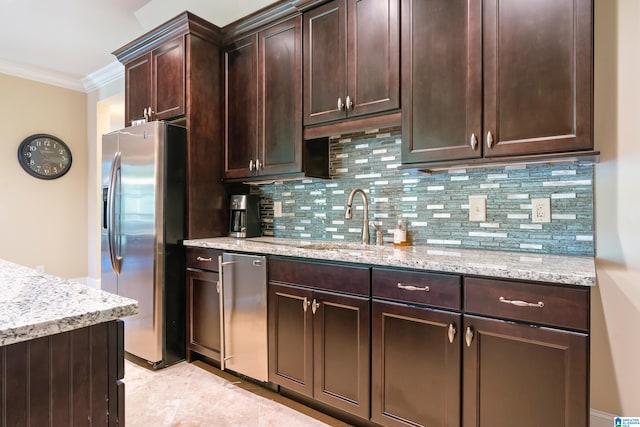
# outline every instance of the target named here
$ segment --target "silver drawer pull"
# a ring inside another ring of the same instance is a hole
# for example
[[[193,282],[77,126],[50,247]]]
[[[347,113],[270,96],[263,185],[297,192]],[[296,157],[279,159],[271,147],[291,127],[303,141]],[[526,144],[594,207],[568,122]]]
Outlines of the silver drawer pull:
[[[465,342],[468,348],[469,347],[470,347],[473,341],[474,336],[474,332],[472,328],[471,327],[467,327],[465,335]]]
[[[197,257],[197,261],[206,262],[210,262],[212,261],[212,257],[206,258],[199,256]]]
[[[401,283],[397,283],[397,287],[400,289],[411,291],[422,291],[429,292],[430,290],[429,286],[419,287],[418,287],[411,285],[404,285]]]
[[[541,301],[536,303],[530,303],[525,301],[517,300],[509,300],[501,296],[500,298],[499,296],[499,302],[514,305],[520,307],[532,307],[543,308],[545,304]]]

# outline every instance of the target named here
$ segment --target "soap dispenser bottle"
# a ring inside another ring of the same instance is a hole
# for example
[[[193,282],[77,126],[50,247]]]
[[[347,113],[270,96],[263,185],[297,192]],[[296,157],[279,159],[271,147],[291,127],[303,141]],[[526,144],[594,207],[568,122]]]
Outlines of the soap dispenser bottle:
[[[393,236],[393,242],[394,246],[407,246],[406,231],[403,227],[402,217],[399,213],[398,216],[397,227],[394,231]]]

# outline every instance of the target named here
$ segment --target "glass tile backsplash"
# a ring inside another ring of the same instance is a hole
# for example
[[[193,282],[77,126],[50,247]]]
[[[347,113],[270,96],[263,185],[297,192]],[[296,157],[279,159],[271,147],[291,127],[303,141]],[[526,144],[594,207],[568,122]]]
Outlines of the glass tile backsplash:
[[[252,192],[260,195],[263,234],[268,236],[360,242],[363,219],[362,202],[359,196],[354,199],[352,221],[344,218],[347,197],[353,188],[362,188],[367,194],[369,205],[369,219],[382,226],[386,243],[392,242],[392,232],[401,214],[410,244],[416,245],[589,256],[594,256],[594,231],[593,166],[568,163],[521,165],[487,168],[474,168],[439,171],[428,174],[412,170],[399,170],[401,135],[399,127],[387,130],[336,137],[330,141],[330,162],[331,180],[315,179],[279,182],[252,187]],[[551,198],[551,223],[532,223],[531,199]],[[469,222],[469,196],[486,196],[486,221]],[[282,216],[274,217],[273,202],[281,202]],[[372,244],[376,235],[372,226]]]

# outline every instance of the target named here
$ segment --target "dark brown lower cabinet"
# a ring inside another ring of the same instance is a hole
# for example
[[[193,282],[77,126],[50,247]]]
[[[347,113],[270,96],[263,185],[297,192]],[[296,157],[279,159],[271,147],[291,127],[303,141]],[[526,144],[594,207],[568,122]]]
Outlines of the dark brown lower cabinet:
[[[369,343],[369,298],[352,296],[300,287],[269,283],[269,380],[285,388],[365,419],[369,418]]]
[[[218,272],[193,270],[189,269],[186,274],[187,280],[187,353],[187,360],[191,361],[193,357],[192,352],[198,353],[220,362],[221,337],[220,332],[220,308],[218,286]]]
[[[120,381],[124,376],[124,330],[122,321],[111,321],[88,327],[0,347],[0,426],[73,426],[79,425],[92,426],[124,426],[124,384]]]
[[[516,425],[520,427],[561,426],[565,427],[588,426],[588,396],[589,378],[588,363],[589,341],[587,334],[465,315],[464,324],[465,341],[463,355],[463,427],[510,427]]]
[[[186,334],[187,338],[186,347],[186,358],[190,363],[199,354],[219,362],[221,351],[221,335],[220,300],[218,288],[219,274],[218,258],[222,255],[222,251],[213,249],[189,247],[185,251],[186,263],[186,317]]]
[[[371,420],[385,426],[421,425],[426,426],[460,426],[461,342],[460,335],[462,314],[426,308],[374,300],[372,304],[372,363]]]

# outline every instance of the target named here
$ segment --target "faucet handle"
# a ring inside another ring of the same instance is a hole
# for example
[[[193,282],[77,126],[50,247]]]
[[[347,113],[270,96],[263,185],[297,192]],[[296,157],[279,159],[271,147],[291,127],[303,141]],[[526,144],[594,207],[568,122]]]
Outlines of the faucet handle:
[[[374,228],[376,231],[376,245],[383,245],[383,232],[379,225],[372,221],[370,221],[370,223]]]

